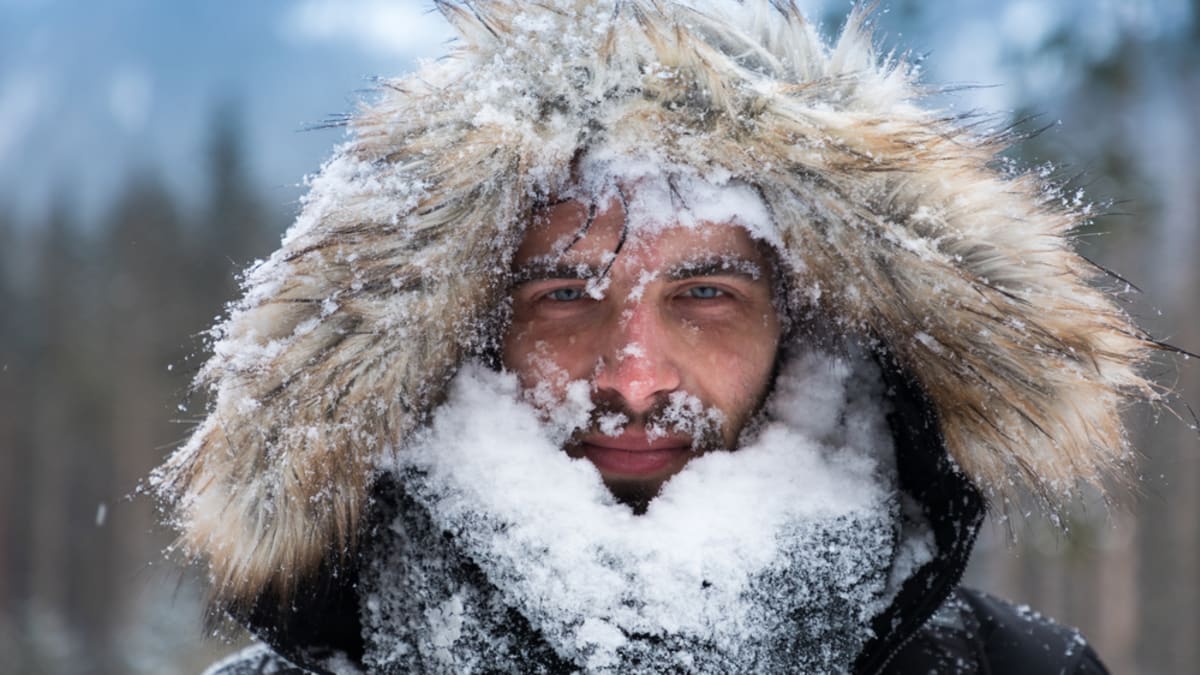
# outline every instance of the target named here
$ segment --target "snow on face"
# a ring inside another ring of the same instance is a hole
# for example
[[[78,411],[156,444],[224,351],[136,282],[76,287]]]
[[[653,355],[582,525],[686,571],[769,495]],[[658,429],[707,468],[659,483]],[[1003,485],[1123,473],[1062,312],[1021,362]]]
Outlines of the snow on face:
[[[595,410],[587,424],[560,434],[568,455],[590,459],[617,496],[641,509],[662,483],[697,455],[712,449],[734,449],[739,434],[767,394],[781,331],[774,295],[772,260],[764,245],[736,221],[738,199],[688,199],[705,208],[689,212],[661,201],[657,183],[634,176],[635,188],[616,185],[617,197],[601,204],[572,199],[553,205],[535,217],[513,262],[512,320],[501,347],[504,367],[518,375],[529,399],[557,420],[565,419],[558,404],[578,394],[571,389],[584,383]]]

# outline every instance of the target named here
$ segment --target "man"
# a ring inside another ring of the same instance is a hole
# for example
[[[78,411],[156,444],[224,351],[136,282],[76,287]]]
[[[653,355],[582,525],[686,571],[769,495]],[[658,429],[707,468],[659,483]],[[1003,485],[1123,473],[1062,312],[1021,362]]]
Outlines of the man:
[[[411,672],[1104,672],[1078,633],[958,586],[985,506],[1029,489],[1052,511],[1084,484],[1101,485],[1128,456],[1118,411],[1131,399],[1158,398],[1137,368],[1156,347],[1090,279],[1097,272],[1072,250],[1066,234],[1082,218],[1034,174],[1004,175],[991,167],[1002,141],[916,105],[908,67],[877,61],[858,13],[836,44],[827,47],[788,3],[480,0],[438,3],[463,39],[452,55],[388,86],[354,121],[355,137],[324,166],[280,250],[246,275],[246,295],[215,332],[214,355],[199,376],[214,396],[209,416],[156,476],[186,552],[208,569],[216,602],[267,643],[214,668],[225,673],[295,670]]]

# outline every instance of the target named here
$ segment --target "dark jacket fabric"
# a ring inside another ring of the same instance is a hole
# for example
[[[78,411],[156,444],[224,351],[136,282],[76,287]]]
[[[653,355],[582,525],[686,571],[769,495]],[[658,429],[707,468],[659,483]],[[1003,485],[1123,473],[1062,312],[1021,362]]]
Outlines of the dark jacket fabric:
[[[1100,675],[1108,672],[1094,651],[1076,630],[1058,624],[1038,614],[971,589],[957,588],[929,620],[923,625],[874,673],[903,675],[946,674],[969,675]],[[315,672],[295,665],[263,643],[258,643],[212,667],[206,675],[263,675],[269,673],[288,675]]]
[[[884,667],[883,673],[944,673],[990,675],[1010,674],[1037,675],[1065,674],[1092,675],[1108,672],[1097,655],[1078,631],[1058,624],[1027,608],[1020,608],[978,591],[960,588],[956,590],[937,612]]]

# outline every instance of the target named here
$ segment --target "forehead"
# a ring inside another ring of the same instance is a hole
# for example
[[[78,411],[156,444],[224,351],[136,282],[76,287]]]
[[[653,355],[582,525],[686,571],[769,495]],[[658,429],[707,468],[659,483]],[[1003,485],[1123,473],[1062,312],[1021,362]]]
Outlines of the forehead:
[[[606,266],[612,261],[614,272],[624,268],[655,269],[697,258],[732,257],[762,264],[768,262],[762,246],[741,226],[724,222],[660,219],[650,223],[631,221],[620,200],[614,199],[602,204],[591,204],[572,199],[541,208],[534,212],[514,259],[514,268],[534,263],[580,263],[592,266]]]

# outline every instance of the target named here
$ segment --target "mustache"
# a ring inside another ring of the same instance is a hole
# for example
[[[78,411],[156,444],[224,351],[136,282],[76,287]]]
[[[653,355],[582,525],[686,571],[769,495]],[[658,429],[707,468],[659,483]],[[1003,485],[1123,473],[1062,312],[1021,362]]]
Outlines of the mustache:
[[[674,392],[657,396],[650,406],[640,412],[635,411],[620,395],[606,395],[598,391],[592,395],[592,409],[589,413],[587,423],[572,434],[569,444],[578,445],[584,437],[595,435],[618,436],[624,428],[632,427],[644,429],[652,439],[667,436],[683,436],[690,439],[692,449],[697,452],[727,449],[724,437],[725,416],[718,408],[705,406],[699,398],[684,392]]]

